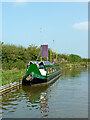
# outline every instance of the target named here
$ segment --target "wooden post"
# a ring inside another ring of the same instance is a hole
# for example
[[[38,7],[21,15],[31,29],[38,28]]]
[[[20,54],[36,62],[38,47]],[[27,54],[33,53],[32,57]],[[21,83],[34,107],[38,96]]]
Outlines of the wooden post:
[[[57,49],[56,51],[56,64],[57,62]]]
[[[41,60],[42,62],[42,58],[41,56]]]
[[[51,58],[52,54],[51,52],[52,52],[50,49],[50,62],[52,62],[52,56]]]

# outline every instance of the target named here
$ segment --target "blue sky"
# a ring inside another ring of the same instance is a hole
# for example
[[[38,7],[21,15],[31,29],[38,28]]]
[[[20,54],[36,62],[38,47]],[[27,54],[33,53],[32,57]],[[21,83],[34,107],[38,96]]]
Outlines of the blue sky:
[[[86,2],[25,2],[21,3],[15,2],[9,3],[11,2],[3,2],[2,5],[2,41],[7,44],[10,44],[21,45],[25,47],[27,47],[32,44],[36,45],[39,47],[42,43],[44,44],[48,44],[50,49],[51,47],[53,50],[53,39],[54,41],[54,49],[57,49],[58,53],[65,54],[75,54],[79,55],[83,58],[86,57],[84,58],[88,57],[88,28],[87,24],[88,20],[88,3]],[[40,41],[40,26],[42,26],[41,39]]]

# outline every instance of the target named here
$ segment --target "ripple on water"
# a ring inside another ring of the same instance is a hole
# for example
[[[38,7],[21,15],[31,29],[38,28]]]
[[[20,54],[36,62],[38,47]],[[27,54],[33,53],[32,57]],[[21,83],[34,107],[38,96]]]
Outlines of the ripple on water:
[[[8,115],[8,117],[11,117],[12,114],[9,113],[13,113],[13,116],[16,117],[16,115],[20,117],[21,117],[21,115],[25,117],[31,116],[33,117],[35,116],[43,118],[47,118],[54,117],[52,118],[65,117],[86,117],[87,115],[87,101],[86,96],[87,98],[86,91],[83,90],[87,90],[87,84],[86,82],[87,78],[85,78],[85,82],[83,82],[83,77],[82,77],[78,79],[76,77],[72,79],[70,76],[66,75],[66,77],[63,77],[63,80],[58,80],[53,84],[44,90],[44,87],[31,87],[27,88],[27,86],[22,89],[20,87],[20,89],[8,94],[3,96],[3,100],[2,102],[3,108],[2,108],[3,110],[0,114],[0,116],[2,112],[4,117],[5,116]],[[23,114],[22,110],[26,112]],[[85,85],[86,83],[86,87]],[[81,89],[81,93],[80,91]],[[28,89],[25,89],[26,88]]]
[[[16,101],[12,101],[7,104],[11,105],[18,105],[18,102]]]
[[[8,105],[7,108],[12,108],[12,105]]]
[[[35,103],[40,103],[40,101],[35,101]]]
[[[9,110],[11,111],[7,111],[10,112],[16,112],[12,110]]]
[[[35,104],[32,104],[31,107],[37,107],[39,105]]]
[[[9,98],[8,101],[17,101],[17,98]]]
[[[18,109],[15,107],[13,107],[13,109]]]
[[[7,110],[5,111],[9,110],[7,107],[7,106],[2,107],[2,110]]]

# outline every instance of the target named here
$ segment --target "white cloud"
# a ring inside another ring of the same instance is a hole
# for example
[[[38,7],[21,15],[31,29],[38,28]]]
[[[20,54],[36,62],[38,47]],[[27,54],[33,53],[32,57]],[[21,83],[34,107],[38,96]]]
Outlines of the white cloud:
[[[75,29],[78,29],[78,30],[88,30],[88,22],[86,21],[86,22],[80,22],[80,23],[77,23],[73,25],[73,26]],[[90,26],[90,25],[89,25]],[[89,28],[90,28],[90,27]]]

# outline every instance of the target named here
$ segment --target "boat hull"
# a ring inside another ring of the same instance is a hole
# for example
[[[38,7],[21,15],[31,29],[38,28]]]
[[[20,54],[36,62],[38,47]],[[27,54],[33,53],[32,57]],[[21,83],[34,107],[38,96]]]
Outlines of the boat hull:
[[[56,72],[58,73],[53,75],[54,76],[50,75],[46,77],[48,78],[42,78],[44,79],[35,77],[31,78],[33,79],[27,80],[26,79],[28,76],[25,78],[23,78],[22,83],[24,85],[30,85],[37,84],[50,83],[54,81],[59,77],[61,76],[61,73],[60,72]]]
[[[27,85],[28,83],[28,85],[37,84],[45,83],[49,82],[53,79],[58,77],[58,75],[59,77],[61,73],[59,64],[57,64],[53,65],[55,64],[45,65],[43,64],[45,63],[41,62],[37,64],[34,64],[30,62],[30,66],[28,67],[27,65],[26,73],[23,78],[22,83],[23,85]]]

